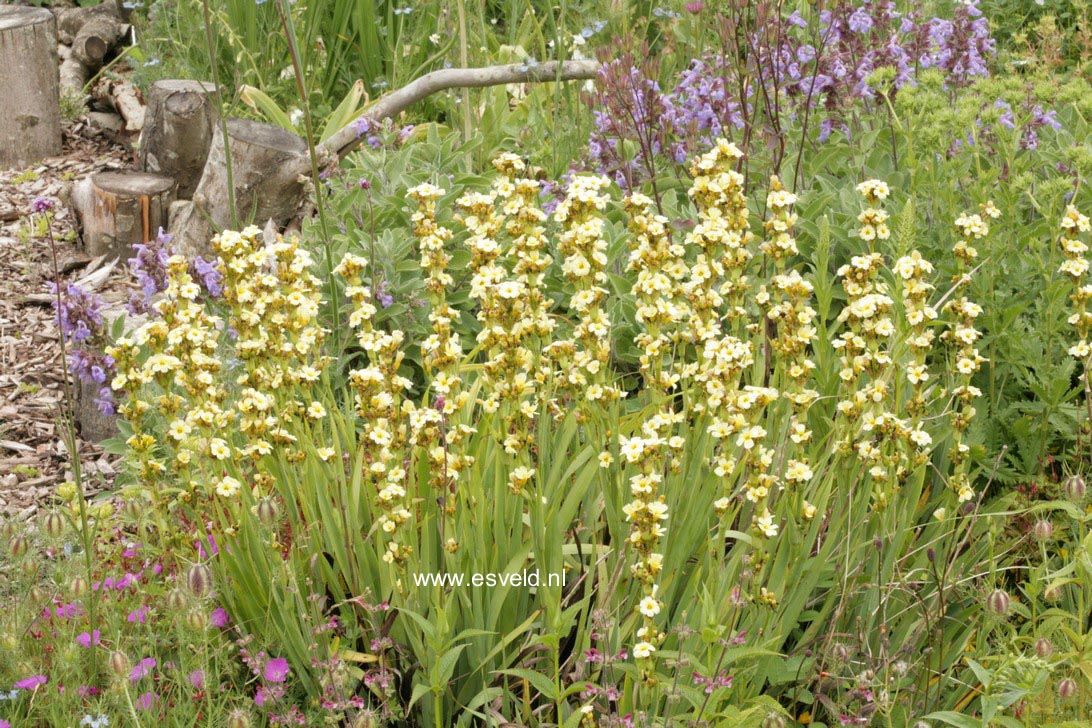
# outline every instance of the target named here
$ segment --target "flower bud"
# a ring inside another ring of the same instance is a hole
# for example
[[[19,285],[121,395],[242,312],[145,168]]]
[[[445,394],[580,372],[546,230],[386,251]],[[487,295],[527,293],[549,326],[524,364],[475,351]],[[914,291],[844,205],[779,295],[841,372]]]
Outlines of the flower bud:
[[[33,585],[27,594],[32,603],[38,604],[44,602],[48,597],[48,593],[38,585]]]
[[[1075,503],[1082,503],[1086,494],[1086,485],[1084,480],[1079,474],[1073,474],[1065,482],[1063,488],[1065,494],[1068,499]]]
[[[191,594],[199,599],[208,595],[211,591],[212,579],[211,573],[207,566],[203,564],[195,564],[188,569],[186,575],[187,585]]]
[[[252,724],[249,716],[244,710],[236,710],[231,713],[228,720],[228,728],[250,728]]]
[[[171,610],[176,612],[180,611],[186,607],[188,600],[186,593],[180,588],[175,588],[168,593],[167,602],[168,606]]]
[[[185,622],[187,627],[195,631],[204,631],[207,627],[208,619],[204,612],[199,610],[193,610],[186,614]]]
[[[16,531],[15,523],[11,520],[5,519],[0,524],[0,537],[6,540],[15,535]]]
[[[1059,682],[1057,690],[1059,697],[1063,700],[1068,700],[1074,697],[1078,691],[1078,686],[1075,680],[1071,678],[1065,678]]]
[[[80,597],[88,592],[89,585],[86,579],[82,576],[77,575],[71,579],[68,586],[70,595],[76,598]]]
[[[1053,531],[1053,526],[1051,522],[1047,520],[1039,520],[1033,525],[1032,533],[1035,539],[1039,541],[1047,541],[1052,537]]]
[[[126,677],[130,674],[131,665],[129,660],[125,653],[119,650],[115,650],[110,653],[108,660],[109,667],[113,673],[119,677]]]
[[[851,656],[849,648],[843,643],[839,642],[834,645],[832,649],[832,657],[840,663],[844,663],[848,662]]]
[[[1061,589],[1058,587],[1048,587],[1044,592],[1043,596],[1047,601],[1054,602],[1060,599],[1062,595]]]
[[[139,522],[146,511],[144,507],[136,498],[131,498],[125,502],[123,509],[124,514],[129,521],[134,522]]]
[[[770,712],[765,718],[761,724],[762,728],[785,728],[786,724],[784,717],[777,713]]]
[[[29,542],[24,534],[19,533],[12,536],[8,543],[10,553],[14,557],[20,557],[29,551]]]
[[[272,498],[267,497],[258,502],[257,509],[257,515],[260,521],[267,527],[271,527],[276,523],[278,515],[278,510],[276,504]]]
[[[64,535],[67,525],[65,519],[57,511],[50,511],[43,519],[42,526],[43,532],[52,539],[59,539]]]
[[[358,714],[352,724],[352,728],[377,728],[381,725],[375,713],[369,710],[365,710]]]
[[[986,602],[986,606],[989,611],[999,616],[1004,615],[1008,612],[1010,605],[1010,596],[1003,590],[997,589],[988,596]]]
[[[39,569],[39,564],[37,560],[33,559],[27,559],[22,562],[20,566],[22,572],[24,576],[30,578],[35,576]]]
[[[1045,638],[1040,638],[1035,642],[1034,649],[1037,655],[1041,658],[1046,659],[1052,654],[1053,650],[1052,644]]]

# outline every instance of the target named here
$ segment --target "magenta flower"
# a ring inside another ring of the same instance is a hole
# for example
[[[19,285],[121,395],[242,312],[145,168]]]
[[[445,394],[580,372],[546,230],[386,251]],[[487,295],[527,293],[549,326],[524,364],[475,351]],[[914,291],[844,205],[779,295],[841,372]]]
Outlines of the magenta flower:
[[[217,608],[210,614],[210,623],[214,626],[220,628],[225,628],[230,624],[230,620],[226,612],[223,608]]]
[[[53,201],[43,197],[36,197],[32,203],[32,211],[35,213],[43,213],[51,209],[54,205]]]
[[[32,691],[45,684],[48,682],[48,678],[43,675],[35,675],[26,678],[15,683],[13,687],[17,689]]]
[[[97,645],[101,643],[99,630],[94,630],[92,633],[84,632],[76,637],[76,642],[84,648],[90,648],[92,644]]]
[[[11,728],[10,723],[4,719],[0,719],[0,728]]]
[[[150,609],[146,606],[142,606],[130,612],[126,620],[131,623],[137,623],[144,624]]]
[[[138,697],[135,702],[137,708],[144,711],[149,710],[153,707],[158,700],[158,696],[154,692],[150,691]]]
[[[132,682],[136,682],[150,674],[152,669],[157,665],[155,658],[149,658],[151,657],[142,659],[131,671],[130,678]]]
[[[270,682],[280,683],[285,681],[290,671],[288,663],[285,658],[274,658],[267,661],[264,667],[263,674],[264,679]]]
[[[195,670],[187,675],[187,678],[194,687],[199,690],[203,687],[205,680],[205,673],[200,670]]]

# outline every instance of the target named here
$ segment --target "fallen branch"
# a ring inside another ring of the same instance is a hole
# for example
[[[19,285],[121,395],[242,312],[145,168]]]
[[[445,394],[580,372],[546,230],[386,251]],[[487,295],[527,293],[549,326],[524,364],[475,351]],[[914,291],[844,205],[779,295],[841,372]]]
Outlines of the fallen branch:
[[[220,127],[215,130],[207,161],[193,197],[193,205],[179,208],[181,213],[171,217],[170,226],[176,248],[188,254],[205,254],[214,231],[226,227],[232,218],[228,200],[233,196],[236,201],[239,219],[272,219],[277,226],[283,226],[299,208],[306,196],[304,179],[312,175],[311,160],[304,140],[273,125],[229,119],[228,126],[233,172],[234,195],[229,194],[224,164],[227,155]],[[475,88],[522,83],[583,80],[595,78],[600,64],[593,60],[542,63],[534,66],[516,64],[481,68],[447,69],[431,72],[380,98],[359,117],[315,147],[320,169],[336,163],[362,143],[356,127],[362,119],[379,121],[396,116],[417,102],[437,92],[457,88]]]
[[[457,88],[477,88],[520,83],[583,80],[594,79],[600,64],[594,60],[575,60],[560,62],[547,62],[532,66],[517,64],[476,68],[457,68],[437,70],[420,77],[407,85],[380,98],[352,123],[334,134],[316,148],[320,156],[343,158],[360,144],[363,139],[357,134],[356,125],[363,119],[381,121],[398,115],[419,101],[441,91]]]

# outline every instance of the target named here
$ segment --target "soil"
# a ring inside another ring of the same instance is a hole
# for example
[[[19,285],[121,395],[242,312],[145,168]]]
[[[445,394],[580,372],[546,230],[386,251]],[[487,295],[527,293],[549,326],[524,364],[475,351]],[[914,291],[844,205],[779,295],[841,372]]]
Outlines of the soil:
[[[109,266],[109,261],[91,259],[81,251],[74,212],[66,204],[69,183],[105,169],[130,169],[132,153],[108,131],[92,127],[86,118],[65,127],[62,155],[44,160],[29,170],[0,170],[0,518],[30,519],[39,509],[50,506],[56,484],[72,477],[71,459],[64,436],[69,410],[63,381],[66,375],[47,284],[55,279],[53,253],[48,237],[36,234],[32,203],[39,196],[54,202],[52,229],[61,279],[78,279]],[[118,458],[106,454],[98,445],[80,440],[78,449],[88,496],[111,488]],[[129,285],[125,265],[116,265],[94,289],[107,303],[125,301]]]

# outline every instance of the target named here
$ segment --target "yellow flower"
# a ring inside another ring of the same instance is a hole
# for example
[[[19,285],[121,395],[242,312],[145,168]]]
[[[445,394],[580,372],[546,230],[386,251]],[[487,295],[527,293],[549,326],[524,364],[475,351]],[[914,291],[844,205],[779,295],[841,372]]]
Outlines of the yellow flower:
[[[241,488],[240,482],[231,476],[226,476],[217,483],[215,490],[217,494],[223,497],[233,497],[238,493]]]
[[[645,617],[654,617],[659,613],[661,608],[658,600],[651,596],[647,596],[641,600],[639,606],[639,610]]]

